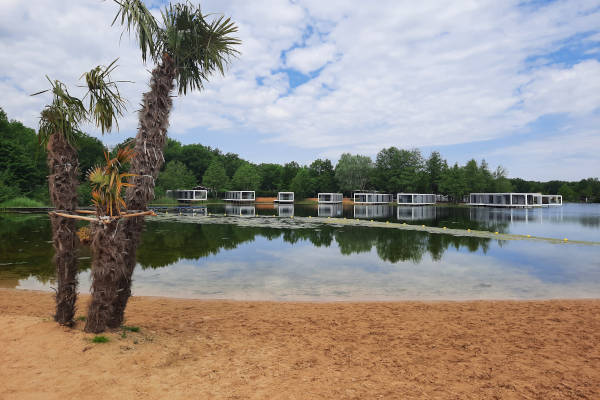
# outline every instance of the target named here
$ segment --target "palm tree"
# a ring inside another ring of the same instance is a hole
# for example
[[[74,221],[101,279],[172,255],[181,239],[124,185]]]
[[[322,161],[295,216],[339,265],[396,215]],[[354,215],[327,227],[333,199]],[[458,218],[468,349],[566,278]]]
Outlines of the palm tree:
[[[146,210],[148,204],[154,197],[155,180],[164,161],[163,152],[167,138],[170,111],[172,107],[172,94],[176,86],[180,95],[184,95],[189,91],[200,90],[211,75],[216,72],[224,74],[224,68],[238,52],[234,47],[242,42],[232,36],[238,29],[231,20],[222,16],[216,17],[211,20],[201,13],[200,7],[187,2],[183,4],[169,4],[161,13],[161,24],[156,20],[141,0],[114,0],[120,6],[113,23],[118,21],[129,32],[135,32],[144,63],[149,57],[155,65],[151,73],[150,88],[143,96],[134,150],[136,155],[131,164],[131,172],[136,175],[129,181],[134,185],[127,188],[126,200],[129,210]],[[108,261],[113,264],[108,269],[121,268],[117,274],[116,291],[116,295],[111,305],[104,305],[111,310],[112,318],[96,326],[86,325],[86,331],[98,332],[108,328],[117,328],[122,324],[126,305],[131,293],[131,278],[136,262],[136,253],[144,223],[143,217],[127,218],[117,229],[116,237],[127,246],[124,265],[115,265],[113,260]]]
[[[48,178],[50,197],[55,209],[69,213],[73,212],[77,206],[78,166],[79,166],[76,148],[76,141],[81,132],[79,128],[80,124],[86,121],[91,121],[101,128],[102,132],[111,131],[113,122],[124,110],[124,102],[119,93],[115,82],[110,81],[110,73],[116,68],[115,61],[107,67],[97,67],[85,74],[88,90],[84,98],[89,97],[89,110],[85,107],[82,100],[69,94],[66,86],[58,80],[53,81],[47,78],[52,88],[33,94],[37,95],[50,91],[52,95],[52,102],[43,109],[40,118],[38,137],[39,143],[47,149],[47,160],[50,171]],[[54,260],[56,267],[57,280],[55,321],[63,325],[72,325],[77,295],[77,274],[78,270],[76,252],[77,238],[75,220],[51,214],[51,220],[55,253]]]

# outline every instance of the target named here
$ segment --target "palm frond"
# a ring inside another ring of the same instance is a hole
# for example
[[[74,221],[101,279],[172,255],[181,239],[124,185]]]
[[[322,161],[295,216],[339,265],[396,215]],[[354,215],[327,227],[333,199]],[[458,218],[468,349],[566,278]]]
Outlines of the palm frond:
[[[107,66],[98,66],[83,74],[81,78],[85,78],[88,91],[84,97],[84,99],[89,96],[89,106],[90,118],[99,129],[100,127],[102,134],[112,131],[113,121],[118,130],[118,117],[124,114],[126,101],[120,94],[118,89],[117,82],[111,80],[110,75],[117,67],[116,63],[118,59],[116,59]]]
[[[145,63],[148,53],[155,60],[157,56],[155,42],[159,28],[156,20],[141,0],[113,0],[119,5],[119,9],[112,23],[113,26],[120,18],[120,23],[129,34],[134,30],[137,37],[138,44],[142,52],[142,58]]]
[[[209,21],[206,16],[202,14],[199,6],[187,2],[180,4],[170,4],[162,13],[164,29],[159,32],[157,37],[158,49],[162,52],[167,53],[173,58],[176,68],[176,78],[180,94],[186,94],[188,90],[202,89],[204,82],[215,72],[224,73],[225,67],[240,52],[234,47],[242,43],[239,39],[233,36],[238,30],[234,22],[229,18],[221,16]]]
[[[47,75],[46,77],[50,84],[51,88],[43,91],[38,92],[31,95],[33,96],[48,92],[52,92],[52,102],[43,109],[40,116],[38,135],[38,140],[41,145],[46,146],[51,135],[58,133],[63,135],[68,143],[74,144],[77,138],[81,133],[79,126],[82,120],[85,120],[87,112],[82,102],[79,98],[70,95],[65,84],[57,80],[52,81]]]

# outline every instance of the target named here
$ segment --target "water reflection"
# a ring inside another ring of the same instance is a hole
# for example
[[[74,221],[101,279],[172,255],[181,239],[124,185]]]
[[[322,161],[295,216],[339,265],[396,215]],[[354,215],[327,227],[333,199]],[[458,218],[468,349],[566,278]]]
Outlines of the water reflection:
[[[294,205],[292,204],[279,204],[274,206],[277,210],[277,215],[280,217],[289,217],[294,216]]]
[[[431,206],[421,206],[417,207],[413,206],[397,206],[397,214],[396,218],[399,220],[415,221],[430,220],[435,220],[437,213],[437,207]]]
[[[254,205],[243,205],[227,204],[225,207],[225,214],[230,215],[242,216],[247,217],[251,217],[256,215],[256,209]]]
[[[317,209],[318,211],[317,216],[322,217],[341,217],[343,214],[343,208],[342,204],[318,204]]]
[[[354,213],[353,217],[360,219],[381,219],[388,218],[394,215],[394,207],[389,205],[380,204],[378,205],[354,205],[353,208]]]

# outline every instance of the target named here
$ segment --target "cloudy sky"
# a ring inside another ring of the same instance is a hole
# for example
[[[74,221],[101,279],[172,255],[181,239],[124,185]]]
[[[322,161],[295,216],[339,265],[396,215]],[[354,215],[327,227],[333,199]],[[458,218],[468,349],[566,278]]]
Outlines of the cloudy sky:
[[[240,1],[209,0],[201,2],[205,12],[229,15],[238,23],[241,55],[233,61],[225,76],[215,76],[203,91],[175,99],[169,135],[184,143],[200,143],[236,153],[253,162],[284,162],[295,160],[305,164],[323,156],[335,161],[344,151],[374,156],[382,147],[420,148],[426,156],[436,149],[452,163],[485,158],[491,166],[502,164],[511,175],[532,179],[578,179],[600,175],[600,5],[597,0],[541,1],[428,0],[410,1],[264,0]],[[121,131],[101,138],[109,146],[135,134],[137,109],[152,66],[143,64],[134,42],[117,27],[110,27],[117,6],[111,0],[0,0],[0,106],[13,118],[35,128],[39,112],[48,98],[28,96],[48,86],[44,74],[75,86],[81,73],[98,64],[106,64],[118,57],[120,66],[114,78],[135,81],[122,87],[131,110],[121,123]],[[161,0],[146,1],[149,6],[160,7]]]

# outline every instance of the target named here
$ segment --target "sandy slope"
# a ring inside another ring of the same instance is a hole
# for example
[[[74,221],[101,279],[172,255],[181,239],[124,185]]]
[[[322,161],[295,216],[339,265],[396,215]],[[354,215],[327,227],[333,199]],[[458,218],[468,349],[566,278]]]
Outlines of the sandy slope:
[[[122,338],[120,331],[107,334],[111,341],[105,344],[92,344],[80,325],[73,329],[59,327],[51,321],[52,294],[0,289],[0,398],[5,399],[114,399],[173,399],[218,398],[237,399],[390,398],[491,399],[533,398],[537,399],[600,398],[600,300],[578,301],[509,302],[285,303],[182,300],[159,298],[133,298],[127,312],[127,324],[141,327],[141,331]],[[79,307],[84,311],[86,298]]]

